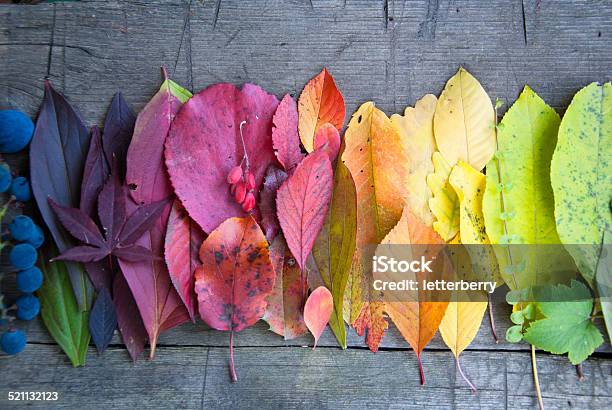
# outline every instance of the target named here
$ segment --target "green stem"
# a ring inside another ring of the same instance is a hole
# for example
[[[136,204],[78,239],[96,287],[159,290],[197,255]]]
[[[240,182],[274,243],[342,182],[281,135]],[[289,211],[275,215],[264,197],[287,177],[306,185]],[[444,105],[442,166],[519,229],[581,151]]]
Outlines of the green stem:
[[[541,392],[537,368],[535,346],[531,344],[531,358],[533,374],[535,387],[538,400],[539,409],[541,410],[545,409]]]

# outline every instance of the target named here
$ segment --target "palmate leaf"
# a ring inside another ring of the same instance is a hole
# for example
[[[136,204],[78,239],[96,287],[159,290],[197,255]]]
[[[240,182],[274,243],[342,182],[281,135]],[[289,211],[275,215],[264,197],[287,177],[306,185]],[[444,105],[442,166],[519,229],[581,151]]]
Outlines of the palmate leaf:
[[[498,151],[487,166],[485,194],[483,200],[483,209],[486,231],[492,244],[560,245],[554,218],[554,205],[552,188],[550,184],[550,161],[554,150],[559,119],[559,115],[527,86],[518,99],[506,113],[498,128]],[[566,279],[557,273],[563,271],[572,272],[573,263],[569,255],[559,246],[539,247],[537,253],[528,251],[534,247],[496,246],[494,248],[499,264],[501,275],[508,286],[513,290],[526,288],[537,284],[556,283]]]
[[[562,242],[568,245],[568,249],[583,276],[592,286],[604,232],[612,229],[612,210],[610,206],[612,198],[612,133],[612,82],[601,85],[594,82],[580,90],[574,97],[564,116],[559,129],[558,142],[552,159],[551,170],[551,181],[554,193],[556,225]]]

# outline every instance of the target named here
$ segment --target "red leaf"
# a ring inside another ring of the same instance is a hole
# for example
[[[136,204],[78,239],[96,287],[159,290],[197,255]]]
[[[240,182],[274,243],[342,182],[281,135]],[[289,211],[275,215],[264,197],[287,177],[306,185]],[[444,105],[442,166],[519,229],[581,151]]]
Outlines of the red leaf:
[[[293,339],[305,333],[307,329],[302,312],[308,289],[308,285],[305,277],[288,249],[283,237],[279,234],[270,246],[270,256],[275,272],[276,278],[273,290],[266,300],[268,304],[263,318],[270,326],[270,330],[282,336],[287,340]]]
[[[331,162],[335,161],[340,149],[341,141],[339,133],[337,129],[330,123],[324,124],[318,129],[314,138],[314,146],[315,150],[319,148],[323,149],[327,152]]]
[[[290,95],[286,94],[278,106],[273,118],[272,138],[273,146],[277,158],[279,162],[287,172],[292,171],[303,158],[303,155],[300,148],[300,141],[298,133],[298,118],[297,105]]]
[[[367,329],[366,342],[372,352],[377,352],[381,341],[384,335],[385,331],[388,327],[388,323],[384,316],[384,304],[379,301],[364,302],[360,315],[353,324],[358,335],[363,336]]]
[[[232,218],[225,221],[207,237],[200,250],[201,266],[196,269],[196,283],[195,287],[198,298],[200,316],[211,327],[218,330],[231,330],[230,341],[230,355],[233,381],[237,380],[233,364],[233,333],[252,325],[263,316],[267,304],[266,298],[272,290],[275,278],[266,239],[258,225],[252,217]]]
[[[315,340],[313,348],[315,348],[319,338],[324,330],[330,318],[333,308],[333,298],[331,293],[325,286],[320,286],[314,290],[308,298],[304,307],[304,320],[308,328],[313,335]]]
[[[286,173],[273,165],[270,166],[267,171],[260,197],[259,207],[261,216],[261,225],[270,244],[277,235],[280,228],[277,216],[276,195],[278,188],[285,182],[288,177]]]
[[[306,157],[298,166],[293,174],[279,189],[277,193],[277,213],[280,224],[289,248],[300,266],[303,271],[307,257],[310,253],[315,240],[323,225],[327,212],[333,186],[333,173],[329,159],[325,151],[317,150]]]
[[[174,121],[166,142],[166,164],[176,193],[189,214],[206,232],[210,232],[226,219],[233,217],[244,217],[246,214],[232,196],[226,179],[231,169],[241,163],[243,156],[242,139],[240,133],[240,122],[247,121],[243,128],[243,134],[250,165],[250,171],[254,174],[257,187],[261,186],[268,166],[274,161],[271,136],[272,118],[278,104],[278,99],[254,84],[245,84],[241,90],[230,84],[221,83],[211,86],[197,94],[183,106]],[[255,190],[257,204],[258,194]]]
[[[206,235],[189,216],[178,200],[175,200],[173,206],[169,219],[165,239],[165,258],[172,282],[188,311],[192,321],[195,323],[196,299],[194,284],[195,282],[194,277],[195,269],[199,264],[198,251]]]
[[[169,127],[182,102],[189,98],[190,94],[172,81],[166,78],[159,91],[138,115],[134,132],[133,141],[128,150],[126,180],[133,189],[130,196],[139,204],[147,204],[139,210],[139,214],[127,221],[120,236],[121,242],[140,237],[135,244],[151,250],[154,259],[146,262],[130,262],[120,259],[120,265],[122,270],[136,301],[149,337],[152,358],[155,353],[156,343],[161,332],[189,320],[189,315],[172,284],[167,267],[163,259],[164,239],[171,207],[170,203],[154,203],[172,195],[171,187],[163,163],[163,147]],[[153,221],[153,226],[144,233],[136,227],[146,219]],[[135,208],[135,204],[128,200],[128,209]]]

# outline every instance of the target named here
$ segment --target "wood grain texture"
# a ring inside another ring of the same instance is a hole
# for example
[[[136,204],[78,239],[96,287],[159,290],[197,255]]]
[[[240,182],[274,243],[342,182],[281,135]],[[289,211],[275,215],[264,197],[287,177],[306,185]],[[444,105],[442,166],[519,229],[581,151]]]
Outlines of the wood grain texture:
[[[91,0],[30,6],[0,5],[0,107],[15,107],[35,116],[43,94],[43,79],[46,75],[76,105],[88,124],[101,124],[114,92],[120,89],[133,108],[139,111],[160,86],[159,66],[165,65],[174,80],[195,92],[221,80],[239,84],[251,80],[280,97],[288,91],[296,99],[305,83],[326,66],[344,95],[348,115],[365,101],[372,100],[389,115],[403,110],[429,91],[438,95],[447,79],[463,64],[481,83],[492,99],[498,97],[510,104],[527,82],[546,102],[562,113],[574,93],[589,82],[610,80],[612,65],[612,9],[606,0],[549,2],[534,0],[495,0],[486,5],[465,0],[256,0],[187,0],[115,1]],[[285,342],[260,323],[235,337],[236,359],[242,379],[231,386],[227,372],[227,336],[200,323],[186,324],[161,336],[156,360],[132,364],[117,335],[102,358],[91,349],[86,368],[73,369],[38,321],[20,324],[27,331],[29,344],[21,356],[0,360],[0,373],[10,376],[0,388],[0,408],[12,408],[6,400],[8,390],[31,391],[58,390],[61,398],[56,407],[73,408],[95,403],[101,408],[286,408],[347,408],[355,406],[417,408],[535,408],[529,353],[525,344],[494,343],[486,318],[475,340],[461,358],[465,370],[480,390],[473,396],[455,374],[452,356],[437,334],[422,355],[429,385],[418,387],[416,358],[394,327],[388,330],[379,353],[371,354],[352,330],[348,332],[348,350],[341,351],[328,328],[321,337],[316,351],[299,347],[313,343],[309,336]],[[612,350],[607,343],[584,366],[586,380],[580,384],[566,358],[537,354],[546,408],[607,408],[612,398]],[[499,335],[510,325],[508,306],[502,303],[494,310]],[[31,403],[35,407],[49,407],[47,403]]]

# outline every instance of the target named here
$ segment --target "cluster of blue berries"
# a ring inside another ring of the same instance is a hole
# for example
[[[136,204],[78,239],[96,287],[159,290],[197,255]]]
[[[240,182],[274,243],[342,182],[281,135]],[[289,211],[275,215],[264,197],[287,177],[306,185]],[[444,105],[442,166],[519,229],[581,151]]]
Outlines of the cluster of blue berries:
[[[7,245],[10,238],[14,244],[9,252],[9,260],[12,266],[18,271],[16,275],[16,287],[22,293],[12,305],[7,307],[4,301],[4,297],[0,292],[0,325],[8,324],[8,328],[0,337],[0,347],[6,354],[13,355],[17,354],[25,348],[26,342],[26,335],[22,330],[15,328],[12,322],[16,319],[28,321],[35,318],[40,313],[40,301],[33,293],[41,287],[43,280],[42,272],[35,265],[37,258],[37,250],[44,242],[43,230],[26,215],[15,216],[8,226],[9,237],[3,236],[0,245],[0,249]],[[14,110],[0,110],[0,153],[15,153],[25,148],[31,140],[34,130],[34,125],[31,119],[21,112]],[[0,211],[0,223],[12,201],[25,202],[31,200],[31,192],[28,180],[24,177],[14,177],[6,164],[0,162],[0,192],[7,193],[12,197]]]

